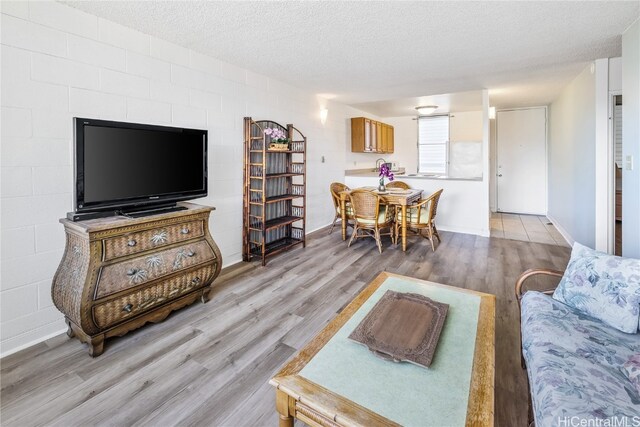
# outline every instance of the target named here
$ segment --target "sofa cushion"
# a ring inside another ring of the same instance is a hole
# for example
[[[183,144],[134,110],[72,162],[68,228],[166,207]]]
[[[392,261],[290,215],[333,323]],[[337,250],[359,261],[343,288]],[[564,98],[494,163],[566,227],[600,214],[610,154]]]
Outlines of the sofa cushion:
[[[575,242],[571,255],[571,258],[564,275],[552,297],[557,300],[586,313],[623,332],[634,333],[638,332],[638,325],[640,309],[640,260],[614,256],[588,248]]]
[[[576,416],[582,419],[588,419],[626,416],[630,417],[637,416],[640,406],[640,395],[623,371],[623,365],[634,354],[640,353],[640,336],[623,333],[581,312],[538,292],[529,291],[522,298],[522,344],[531,390],[536,426],[557,426],[559,418]]]
[[[627,376],[638,392],[640,394],[640,354],[635,354],[630,357],[624,365],[624,370]]]

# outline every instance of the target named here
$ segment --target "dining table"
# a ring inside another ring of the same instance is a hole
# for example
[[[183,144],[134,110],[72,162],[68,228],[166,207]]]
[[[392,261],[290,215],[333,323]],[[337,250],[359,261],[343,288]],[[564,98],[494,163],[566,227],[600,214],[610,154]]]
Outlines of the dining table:
[[[389,206],[400,206],[403,220],[401,225],[402,251],[406,251],[407,220],[406,222],[407,207],[421,199],[423,191],[422,189],[410,189],[406,190],[400,189],[389,189],[386,191],[379,191],[374,187],[362,187],[360,188],[345,190],[339,193],[340,198],[342,238],[343,241],[347,239],[347,229],[346,204],[351,192],[356,189],[361,190],[368,190],[373,192],[380,196],[382,204]]]

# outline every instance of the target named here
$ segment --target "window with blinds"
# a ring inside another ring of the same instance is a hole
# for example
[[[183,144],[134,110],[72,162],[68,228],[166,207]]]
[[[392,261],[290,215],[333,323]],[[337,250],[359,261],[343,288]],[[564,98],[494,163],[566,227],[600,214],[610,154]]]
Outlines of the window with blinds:
[[[418,154],[419,160],[418,173],[439,174],[447,174],[449,131],[449,115],[440,115],[442,116],[418,117]]]
[[[616,166],[619,168],[622,168],[622,110],[622,105],[615,105],[613,117],[614,117],[614,146],[615,148],[614,153]]]

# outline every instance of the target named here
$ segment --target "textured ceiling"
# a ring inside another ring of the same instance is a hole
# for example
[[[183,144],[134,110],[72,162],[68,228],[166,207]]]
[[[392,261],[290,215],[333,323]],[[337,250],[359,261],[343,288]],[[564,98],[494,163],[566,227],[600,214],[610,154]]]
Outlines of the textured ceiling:
[[[482,109],[483,102],[482,90],[472,91],[415,97],[410,97],[391,100],[377,101],[358,104],[358,108],[380,117],[389,117],[412,116],[417,115],[415,107],[420,106],[436,106],[439,108],[432,114],[437,114],[453,112],[478,111]]]
[[[490,90],[491,103],[500,107],[545,104],[553,100],[561,89],[592,59],[621,55],[621,34],[638,17],[640,2],[559,2],[555,1],[525,2],[350,2],[334,1],[316,2],[98,1],[64,1],[69,5],[138,30],[317,93],[334,95],[337,101],[354,104],[486,88]]]

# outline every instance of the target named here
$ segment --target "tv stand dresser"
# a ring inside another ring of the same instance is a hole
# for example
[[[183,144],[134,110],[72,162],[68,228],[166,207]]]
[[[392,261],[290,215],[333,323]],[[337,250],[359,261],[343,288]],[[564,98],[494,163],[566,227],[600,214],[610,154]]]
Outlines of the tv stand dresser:
[[[220,272],[222,260],[220,252],[209,232],[208,221],[212,208],[189,203],[180,203],[187,210],[133,219],[119,216],[76,222],[61,218],[66,234],[66,249],[52,283],[52,296],[54,304],[65,316],[69,337],[75,337],[89,345],[89,354],[95,357],[102,353],[105,338],[122,335],[147,323],[162,321],[173,311],[199,300],[208,301],[213,282]]]

